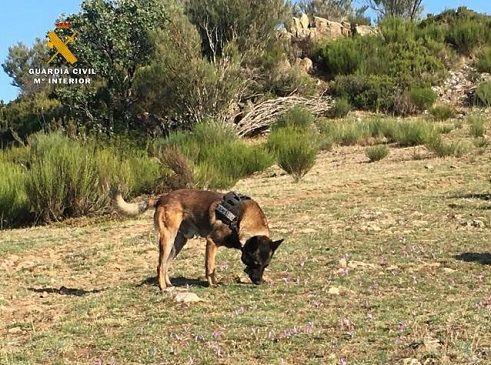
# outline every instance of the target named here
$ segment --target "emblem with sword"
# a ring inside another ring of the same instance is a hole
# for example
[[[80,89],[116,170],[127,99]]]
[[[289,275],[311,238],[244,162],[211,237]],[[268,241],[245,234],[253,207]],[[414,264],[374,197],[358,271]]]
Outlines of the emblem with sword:
[[[78,33],[74,31],[71,36],[68,37],[64,43],[53,29],[47,34],[49,40],[47,44],[50,49],[54,47],[57,51],[47,62],[50,63],[60,54],[72,65],[77,62],[76,56],[71,52],[67,46],[71,42],[73,42],[75,38]],[[65,25],[63,28],[67,28]],[[57,26],[58,28],[58,23]]]

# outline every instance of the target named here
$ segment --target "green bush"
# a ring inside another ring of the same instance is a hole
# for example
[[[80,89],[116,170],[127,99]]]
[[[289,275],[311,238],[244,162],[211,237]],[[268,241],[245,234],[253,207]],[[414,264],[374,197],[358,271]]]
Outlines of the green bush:
[[[437,106],[430,108],[429,110],[430,116],[431,114],[435,121],[442,121],[447,120],[454,117],[455,115],[454,110],[450,107],[446,105],[437,105]]]
[[[79,216],[93,212],[108,204],[107,198],[109,191],[103,191],[98,184],[98,177],[94,155],[85,150],[80,144],[60,134],[45,135],[41,134],[30,138],[31,152],[31,164],[26,185],[27,193],[34,211],[41,221],[46,222],[61,220],[66,217]]]
[[[436,100],[437,96],[435,92],[431,88],[425,87],[427,88],[413,88],[408,91],[412,101],[418,109],[419,111],[423,111],[429,109],[433,105]]]
[[[110,148],[104,149],[96,147],[95,143],[90,142],[85,144],[57,133],[48,135],[44,134],[34,135],[29,139],[30,147],[30,168],[27,175],[26,188],[28,199],[37,218],[42,222],[58,221],[66,218],[98,213],[109,205],[109,192],[116,186],[134,194],[153,191],[152,185],[157,184],[160,171],[158,163],[143,155],[125,159],[121,158],[116,150]]]
[[[223,189],[232,187],[239,179],[260,171],[273,164],[275,158],[261,145],[248,145],[238,137],[232,128],[212,121],[197,124],[191,133],[187,132],[179,132],[171,134],[169,138],[156,141],[154,145],[154,153],[161,161],[165,160],[166,151],[170,148],[179,151],[190,163],[193,173],[193,181],[197,188],[214,188]]]
[[[320,141],[322,149],[329,149],[333,144],[346,145],[344,146],[360,144],[367,140],[370,135],[369,126],[367,122],[347,121],[341,121],[337,122],[329,121],[324,121],[323,123],[319,123]]]
[[[388,54],[388,62],[384,68],[387,74],[394,79],[400,89],[407,89],[415,87],[425,87],[441,82],[445,74],[445,67],[440,58],[429,49],[423,40],[409,40],[404,43],[393,43],[386,46],[386,51]]]
[[[369,135],[375,138],[386,138],[387,142],[395,142],[397,134],[398,128],[398,122],[394,119],[378,118],[368,120]]]
[[[316,139],[312,132],[301,131],[291,127],[286,127],[272,131],[268,138],[267,145],[268,149],[276,156],[278,164],[282,169],[292,176],[295,182],[299,182],[302,178],[314,165],[319,149]]]
[[[351,110],[351,106],[347,98],[345,97],[341,97],[336,99],[334,104],[333,105],[329,110],[327,113],[327,117],[332,118],[342,118],[346,116],[350,111]]]
[[[289,127],[297,129],[309,129],[313,126],[314,117],[310,111],[304,107],[300,106],[295,106],[280,114],[273,125],[273,129]]]
[[[0,180],[0,229],[7,227],[18,227],[24,225],[28,222],[30,207],[25,189],[25,184],[27,177],[26,168],[18,164],[5,160],[0,159],[0,176],[3,176]]]
[[[365,151],[366,156],[368,157],[370,162],[373,162],[378,161],[386,157],[389,153],[389,148],[385,145],[377,145],[375,146],[371,146],[366,148]]]
[[[436,136],[426,143],[425,145],[428,149],[432,151],[439,157],[460,157],[469,151],[469,146],[465,143],[461,141],[457,142],[448,143],[444,142],[440,136]]]
[[[389,16],[382,18],[378,25],[381,33],[386,43],[405,43],[416,38],[416,27],[415,23],[406,19],[399,17],[392,17]]]
[[[483,22],[477,22],[473,20],[465,20],[463,21],[458,21],[453,23],[447,34],[446,41],[453,46],[462,54],[466,56],[472,56],[475,50],[481,47],[488,38],[489,29],[487,24]]]
[[[442,134],[447,134],[451,132],[455,129],[455,126],[452,124],[446,124],[438,126],[438,132]]]
[[[338,40],[324,42],[316,46],[314,52],[314,56],[316,60],[325,71],[331,75],[349,75],[354,74],[361,69],[366,56],[355,38],[342,38]]]
[[[422,145],[426,144],[434,139],[437,134],[436,128],[431,124],[427,122],[422,121],[418,121],[414,122],[410,121],[411,122],[403,122],[398,124],[398,127],[393,137],[398,144],[403,147]]]
[[[480,52],[476,61],[475,60],[475,65],[477,69],[478,72],[483,73],[491,73],[491,46],[487,46]]]
[[[346,76],[337,76],[334,80],[331,86],[331,91],[334,96],[347,99],[352,106],[357,109],[380,112],[393,110],[394,104],[396,87],[394,79],[388,76],[365,75],[350,75]]]
[[[486,81],[479,83],[475,90],[474,103],[478,106],[490,107],[491,105],[491,81]]]
[[[484,120],[483,116],[475,114],[474,114],[470,116],[469,116],[468,120],[470,125],[470,132],[471,136],[476,138],[480,137],[484,137],[485,133]]]

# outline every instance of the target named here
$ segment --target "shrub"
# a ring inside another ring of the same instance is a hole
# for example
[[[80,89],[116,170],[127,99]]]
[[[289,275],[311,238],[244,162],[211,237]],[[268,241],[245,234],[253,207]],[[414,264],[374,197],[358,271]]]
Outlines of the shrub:
[[[346,116],[350,111],[351,110],[351,106],[347,98],[345,97],[339,97],[335,102],[326,115],[330,118],[342,118]]]
[[[354,145],[359,144],[367,140],[370,136],[368,123],[353,121],[344,121],[338,122],[327,121],[319,124],[320,138],[320,142],[323,147],[322,149],[327,149],[334,144],[347,145]]]
[[[388,111],[393,109],[394,103],[396,85],[394,79],[388,76],[365,75],[350,75],[348,76],[337,76],[334,80],[331,86],[331,91],[334,96],[347,98],[348,102],[356,109],[375,111]]]
[[[291,127],[286,127],[272,131],[268,138],[267,145],[268,149],[274,153],[277,159],[278,165],[285,171],[292,176],[295,182],[299,182],[306,173],[314,166],[317,154],[319,149],[312,132],[308,133]]]
[[[478,72],[483,73],[491,73],[491,47],[487,46],[480,52],[476,61],[475,60],[475,65],[477,69]]]
[[[409,90],[409,94],[412,101],[418,109],[419,111],[423,111],[429,109],[433,104],[436,100],[437,96],[434,91],[430,88],[414,88]]]
[[[445,68],[442,62],[426,45],[423,40],[410,40],[404,43],[392,43],[386,46],[388,61],[384,67],[386,74],[393,78],[399,89],[408,89],[414,87],[425,87],[441,81],[445,73]]]
[[[397,97],[395,98],[394,107],[394,114],[400,116],[407,116],[416,114],[419,110],[417,106],[416,106],[408,92],[407,91],[402,93]]]
[[[460,53],[466,56],[471,56],[474,52],[474,50],[480,47],[487,40],[488,26],[486,23],[473,20],[456,21],[448,32],[446,39],[447,42],[455,46]]]
[[[191,133],[187,132],[179,132],[171,134],[169,138],[156,141],[154,145],[154,153],[161,161],[165,161],[170,148],[177,151],[189,162],[193,172],[193,181],[196,186],[202,188],[206,187],[223,189],[231,187],[241,178],[248,176],[273,164],[273,156],[260,145],[248,145],[241,140],[230,127],[211,121],[197,124]]]
[[[396,120],[392,119],[386,119],[378,118],[376,119],[371,119],[368,121],[369,131],[370,136],[377,138],[385,137],[388,142],[395,142],[398,129],[398,124]]]
[[[421,121],[414,122],[407,122],[399,123],[396,131],[394,136],[393,136],[395,140],[400,146],[405,147],[420,145],[423,145],[434,139],[437,134],[435,127],[427,122]]]
[[[157,182],[159,168],[158,163],[144,156],[136,156],[130,159],[123,160],[113,149],[99,149],[92,143],[84,144],[60,134],[41,134],[30,137],[31,164],[26,183],[26,192],[35,215],[43,222],[57,221],[69,217],[76,217],[99,212],[109,204],[109,191],[116,185],[135,194],[152,190],[152,184]]]
[[[335,41],[329,41],[319,44],[314,51],[314,56],[323,69],[331,75],[349,75],[354,74],[361,69],[366,56],[355,38],[342,38]]]
[[[79,144],[72,143],[65,136],[57,135],[38,135],[31,139],[32,163],[26,186],[28,195],[34,211],[43,222],[57,221],[69,216],[75,216],[90,212],[92,204],[101,204],[100,200],[105,197],[96,189],[97,179],[93,157],[85,153]]]
[[[262,82],[262,80],[257,84],[254,85],[254,89],[259,93],[270,93],[277,96],[288,96],[293,94],[297,94],[305,96],[314,96],[317,92],[317,86],[315,80],[311,77],[303,72],[298,66],[294,66],[286,70],[281,68],[277,70],[272,71],[271,74],[266,76]]]
[[[374,146],[368,147],[364,150],[367,157],[368,157],[370,162],[373,162],[378,161],[386,157],[389,153],[389,148],[385,145],[378,145]]]
[[[479,83],[475,91],[474,101],[475,105],[487,107],[491,107],[491,81],[486,81]]]
[[[387,16],[379,22],[380,31],[386,43],[405,43],[409,41],[414,39],[416,35],[416,27],[414,22],[404,19],[400,17],[395,17]]]
[[[301,106],[295,106],[280,114],[273,125],[273,129],[289,127],[296,129],[307,129],[311,128],[314,120],[314,116],[312,115],[311,111]]]
[[[185,188],[193,188],[195,185],[192,165],[188,159],[175,147],[170,147],[161,152],[161,162],[163,169],[159,190],[162,192]]]
[[[460,157],[467,153],[469,149],[468,145],[461,141],[457,142],[448,143],[444,142],[440,136],[433,138],[425,144],[428,149],[432,151],[439,157],[448,157],[452,156],[456,157]]]
[[[444,124],[446,125],[442,125],[438,126],[438,132],[442,134],[447,134],[454,130],[455,126],[452,124]]]
[[[455,114],[453,109],[450,107],[446,105],[437,105],[437,106],[430,108],[429,111],[430,115],[437,121],[443,121],[454,117]]]
[[[484,118],[480,115],[475,114],[470,116],[468,120],[470,124],[470,135],[476,138],[485,136]]]
[[[0,229],[7,227],[18,227],[27,223],[30,207],[24,186],[27,178],[26,169],[19,164],[17,164],[7,161],[2,161],[0,164],[0,176],[3,176],[0,180]]]

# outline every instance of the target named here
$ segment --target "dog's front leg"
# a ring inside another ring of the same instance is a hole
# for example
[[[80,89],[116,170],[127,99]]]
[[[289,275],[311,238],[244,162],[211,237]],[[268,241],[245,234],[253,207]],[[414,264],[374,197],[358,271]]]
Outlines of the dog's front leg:
[[[216,286],[218,283],[216,279],[215,268],[215,258],[218,247],[215,243],[211,238],[207,237],[206,240],[205,266],[205,275],[208,282],[209,286]]]

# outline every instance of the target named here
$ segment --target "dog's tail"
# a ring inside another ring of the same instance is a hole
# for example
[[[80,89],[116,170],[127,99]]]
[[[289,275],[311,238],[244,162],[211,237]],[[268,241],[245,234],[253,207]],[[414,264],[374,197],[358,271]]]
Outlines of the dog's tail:
[[[116,210],[122,214],[128,216],[132,217],[137,216],[143,213],[149,209],[155,207],[158,201],[159,200],[151,198],[138,202],[134,203],[130,203],[126,202],[122,196],[121,192],[117,191],[113,196],[113,204]]]

